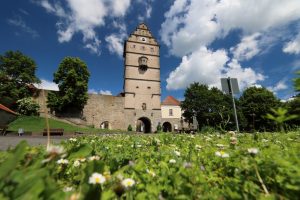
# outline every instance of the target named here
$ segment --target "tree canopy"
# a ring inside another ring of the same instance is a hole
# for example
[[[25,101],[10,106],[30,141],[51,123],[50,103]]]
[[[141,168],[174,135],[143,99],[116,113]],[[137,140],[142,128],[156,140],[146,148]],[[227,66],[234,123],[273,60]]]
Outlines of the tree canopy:
[[[265,115],[270,112],[271,112],[272,107],[274,109],[280,106],[280,103],[279,99],[277,99],[273,93],[265,88],[251,87],[250,87],[245,90],[240,98],[240,103],[241,109],[247,121],[247,128],[248,130],[252,129],[257,130],[272,130],[274,129],[274,125],[269,119],[265,118]]]
[[[48,99],[47,103],[50,108],[55,111],[60,112],[65,111],[63,112],[68,112],[81,111],[86,103],[88,99],[88,93],[87,95],[88,87],[88,82],[90,74],[87,68],[87,66],[83,61],[78,58],[70,57],[66,57],[60,64],[57,71],[54,74],[54,82],[58,84],[59,90],[58,92],[52,91],[48,94]]]
[[[192,122],[193,116],[196,116],[198,123],[200,128],[204,126],[212,126],[216,127],[221,125],[227,118],[232,118],[231,101],[230,96],[223,94],[218,88],[213,88],[209,89],[207,85],[202,85],[198,83],[192,83],[186,90],[184,95],[186,99],[182,102],[181,106],[184,111],[183,115],[188,122]]]
[[[36,77],[35,72],[37,68],[34,60],[19,51],[7,51],[4,55],[0,55],[0,103],[9,106],[13,104],[18,100],[32,95],[32,91],[30,87],[31,84],[40,82],[38,78]]]

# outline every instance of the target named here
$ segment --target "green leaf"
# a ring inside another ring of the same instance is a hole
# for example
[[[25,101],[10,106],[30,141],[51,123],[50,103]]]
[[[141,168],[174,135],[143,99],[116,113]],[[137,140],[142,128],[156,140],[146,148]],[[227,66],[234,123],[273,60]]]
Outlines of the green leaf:
[[[28,145],[26,141],[21,141],[12,152],[5,161],[1,164],[0,169],[0,180],[7,176],[17,167],[20,160],[23,160],[26,153],[26,147],[28,147]]]
[[[73,152],[69,155],[69,159],[79,158],[83,158],[89,156],[93,150],[91,146],[87,144],[83,144],[85,145],[80,146],[78,150],[74,152]]]

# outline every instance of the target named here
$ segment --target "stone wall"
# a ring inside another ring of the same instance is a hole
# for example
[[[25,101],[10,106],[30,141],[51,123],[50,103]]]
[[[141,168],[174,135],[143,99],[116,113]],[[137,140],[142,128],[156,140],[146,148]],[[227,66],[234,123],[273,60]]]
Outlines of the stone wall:
[[[89,98],[87,103],[83,110],[83,117],[86,121],[88,125],[94,125],[94,127],[99,128],[100,128],[101,123],[106,122],[106,120],[109,124],[109,128],[112,129],[117,129],[126,130],[127,128],[125,125],[124,120],[125,116],[124,115],[124,97],[120,97],[108,95],[93,94],[89,94]]]

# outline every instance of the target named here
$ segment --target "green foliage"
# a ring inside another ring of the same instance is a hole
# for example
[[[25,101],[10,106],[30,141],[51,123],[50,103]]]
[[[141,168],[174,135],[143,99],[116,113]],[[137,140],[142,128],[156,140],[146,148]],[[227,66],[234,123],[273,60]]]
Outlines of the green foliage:
[[[279,127],[281,132],[284,132],[284,126],[283,128],[284,122],[294,119],[295,119],[300,116],[294,115],[288,115],[288,110],[284,108],[280,107],[275,110],[276,109],[271,108],[271,111],[275,114],[267,113],[266,118],[267,118],[274,121],[278,126]]]
[[[156,128],[156,130],[158,133],[162,131],[162,127],[160,123],[159,122]]]
[[[295,89],[297,92],[300,92],[300,77],[298,77],[294,79],[294,83]],[[300,70],[295,73],[298,75],[300,75]]]
[[[41,133],[46,127],[46,123],[45,118],[36,116],[19,116],[16,120],[10,123],[9,126],[8,130],[17,132],[20,127],[21,127],[26,131],[38,133]],[[49,121],[50,128],[63,128],[65,132],[73,132],[77,131],[85,133],[93,133],[112,132],[117,133],[124,132],[126,131],[108,130],[98,129],[90,127],[85,127],[77,126],[73,125],[53,119],[50,118]]]
[[[234,135],[237,141],[235,145],[231,144],[232,138],[230,134],[183,135],[179,134],[135,135],[114,135],[102,137],[90,136],[72,138],[62,142],[63,151],[45,150],[43,146],[31,147],[24,142],[20,143],[15,149],[0,153],[0,199],[75,199],[80,195],[80,199],[227,199],[294,199],[300,195],[300,161],[299,157],[300,139],[299,131],[285,134],[275,133],[256,134],[254,139],[253,134],[240,134]],[[103,184],[92,184],[91,179],[93,173],[99,173],[105,179]],[[126,188],[123,181],[129,177],[136,183]],[[258,152],[250,153],[251,148],[257,148]],[[65,164],[61,163],[63,157]]]
[[[33,94],[29,86],[31,84],[40,82],[38,78],[37,78],[35,74],[36,68],[36,63],[29,57],[23,54],[19,51],[7,51],[4,55],[0,55],[0,103],[1,103],[7,106],[13,105],[17,100],[27,97],[29,97]]]
[[[298,117],[294,119],[288,121],[287,124],[288,125],[292,128],[296,128],[300,126],[300,97],[298,97],[294,98],[294,99],[287,102],[286,103],[286,107],[288,110],[288,115],[297,115]]]
[[[47,100],[48,107],[55,111],[60,112],[64,112],[81,111],[86,103],[88,98],[87,89],[88,91],[88,82],[90,74],[85,63],[78,58],[66,57],[60,64],[58,68],[57,72],[54,73],[54,83],[58,84],[59,90],[58,92],[50,92],[48,95],[48,102]]]
[[[186,90],[184,95],[186,99],[182,102],[181,106],[184,111],[183,115],[188,122],[192,123],[192,119],[195,114],[200,128],[203,126],[210,126],[217,127],[226,120],[223,116],[228,116],[233,119],[232,113],[233,113],[232,109],[231,98],[227,95],[223,94],[221,91],[216,88],[209,89],[207,85],[201,85],[198,83],[192,83]]]
[[[274,128],[272,121],[269,120],[264,117],[267,113],[269,113],[272,108],[276,108],[280,106],[280,101],[275,97],[273,93],[265,88],[250,87],[245,90],[240,98],[239,104],[242,111],[247,121],[247,126],[244,128],[247,130],[252,130],[250,129],[259,130],[274,130],[275,126]]]
[[[131,125],[132,124],[129,124],[127,130],[128,131],[132,131],[133,129]]]
[[[34,101],[31,97],[27,97],[29,98],[24,98],[17,101],[17,107],[18,113],[23,114],[21,115],[34,116],[38,116],[39,114],[39,109],[40,107],[38,103]]]
[[[215,132],[215,128],[210,126],[203,126],[201,129],[201,133],[207,133],[211,134]]]

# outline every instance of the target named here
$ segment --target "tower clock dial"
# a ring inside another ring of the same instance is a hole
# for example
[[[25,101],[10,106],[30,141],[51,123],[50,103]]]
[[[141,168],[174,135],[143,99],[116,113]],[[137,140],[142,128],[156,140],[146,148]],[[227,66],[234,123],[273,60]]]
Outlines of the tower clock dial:
[[[149,40],[145,37],[141,37],[138,39],[142,42],[147,42]]]

